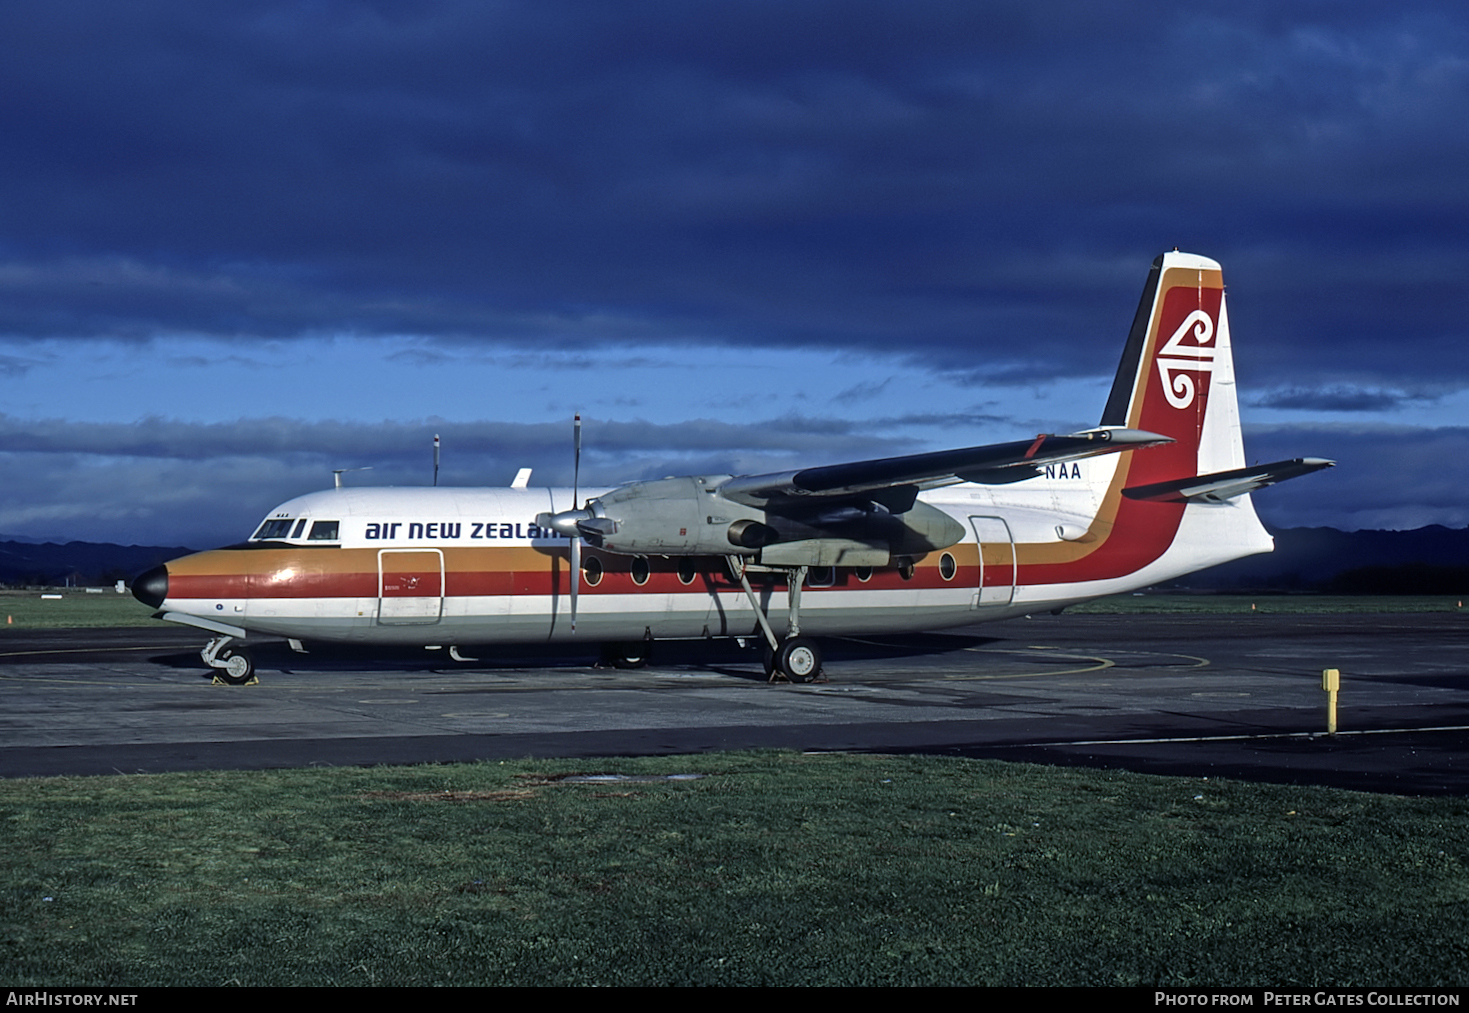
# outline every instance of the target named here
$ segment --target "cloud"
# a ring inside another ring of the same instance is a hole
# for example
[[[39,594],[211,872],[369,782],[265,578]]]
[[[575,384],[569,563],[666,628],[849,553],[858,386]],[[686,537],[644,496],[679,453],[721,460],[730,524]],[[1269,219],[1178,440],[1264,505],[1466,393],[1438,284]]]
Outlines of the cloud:
[[[16,377],[23,376],[37,365],[35,359],[17,356],[0,355],[0,376],[9,376]]]
[[[1367,372],[1404,378],[1467,365],[1461,320],[1469,141],[1442,126],[1469,118],[1469,31],[1447,1],[1281,10],[1265,6],[1099,10],[1078,3],[651,3],[632,6],[439,3],[400,9],[247,5],[235,11],[166,1],[118,8],[65,2],[0,11],[12,54],[0,71],[0,173],[11,209],[0,254],[0,334],[140,338],[166,333],[253,337],[338,333],[598,349],[622,341],[902,349],[939,369],[972,369],[980,357],[998,364],[976,381],[1106,373],[1113,351],[1095,340],[1099,320],[1124,332],[1147,259],[1175,242],[1224,259],[1240,297],[1239,315],[1271,348],[1256,359],[1277,383],[1310,366],[1328,344]]]
[[[209,425],[150,417],[135,425],[20,420],[0,417],[0,532],[30,536],[149,544],[188,537],[195,546],[235,540],[275,503],[329,485],[334,468],[371,468],[345,477],[351,485],[425,485],[432,479],[432,437],[442,436],[442,485],[507,485],[519,467],[534,466],[536,484],[571,485],[572,459],[570,426],[492,422],[459,423],[438,419],[368,425],[272,418]],[[915,449],[910,439],[870,435],[865,424],[791,416],[742,425],[697,419],[669,425],[586,419],[582,463],[582,486],[606,485],[673,474],[755,473],[901,453]]]
[[[138,404],[175,412],[167,390],[149,387],[147,354],[165,338],[209,337],[232,347],[209,365],[228,392],[228,370],[292,369],[291,344],[304,338],[363,348],[406,390],[431,371],[493,355],[506,370],[551,368],[584,378],[636,361],[688,364],[688,384],[741,420],[597,423],[587,464],[600,482],[667,472],[772,470],[794,461],[856,460],[909,449],[882,377],[832,384],[892,418],[829,423],[767,407],[760,384],[701,367],[716,346],[758,366],[769,348],[899,361],[1002,396],[1112,374],[1150,259],[1175,245],[1224,262],[1239,377],[1261,408],[1356,416],[1422,406],[1468,385],[1469,133],[1450,127],[1469,118],[1469,26],[1450,0],[1193,6],[919,0],[655,0],[640,4],[434,1],[411,5],[53,1],[0,6],[8,59],[0,63],[0,182],[7,209],[0,241],[0,374],[22,375],[46,357],[109,342],[139,355],[127,382]],[[441,431],[454,481],[503,482],[523,463],[566,478],[566,427],[431,419],[408,408],[374,426],[286,416],[216,424],[149,416],[134,426],[0,418],[9,517],[32,527],[52,516],[143,528],[174,490],[190,517],[223,518],[323,483],[332,468],[373,463],[372,481],[418,481],[428,434]],[[1462,515],[1430,463],[1364,429],[1307,431],[1345,453],[1339,470],[1268,493],[1301,515],[1374,523]],[[988,402],[960,417],[1007,423]],[[379,397],[370,404],[435,405],[428,397]],[[1427,443],[1452,445],[1448,430],[1420,430]],[[642,392],[619,388],[609,398],[637,404]],[[1360,453],[1375,481],[1347,466]]]
[[[432,435],[443,437],[442,485],[506,485],[520,467],[533,466],[535,484],[570,485],[570,431],[566,424],[452,423],[439,419],[366,425],[271,418],[214,426],[152,418],[140,426],[23,422],[0,418],[0,533],[126,543],[211,545],[236,540],[276,503],[330,485],[333,468],[372,468],[345,476],[349,485],[427,485],[432,478]],[[1280,526],[1408,528],[1430,523],[1469,527],[1460,463],[1469,453],[1469,428],[1330,425],[1248,427],[1245,440],[1251,463],[1303,456],[1333,457],[1339,467],[1262,491],[1254,497],[1263,517]],[[759,473],[902,454],[917,449],[909,440],[884,434],[927,415],[868,422],[790,416],[741,425],[696,419],[676,424],[586,420],[582,479],[584,487],[681,474]]]
[[[1319,388],[1294,388],[1275,391],[1252,399],[1256,407],[1279,409],[1298,409],[1326,412],[1382,412],[1395,410],[1411,405],[1438,400],[1441,394],[1411,393],[1378,389],[1363,389],[1343,385]]]
[[[1337,460],[1335,468],[1261,491],[1253,497],[1263,519],[1279,526],[1331,526],[1346,529],[1409,529],[1429,524],[1460,528],[1469,526],[1469,503],[1463,495],[1461,463],[1469,452],[1469,427],[1420,427],[1393,425],[1332,424],[1246,427],[1245,440],[1250,463],[1309,456]]]

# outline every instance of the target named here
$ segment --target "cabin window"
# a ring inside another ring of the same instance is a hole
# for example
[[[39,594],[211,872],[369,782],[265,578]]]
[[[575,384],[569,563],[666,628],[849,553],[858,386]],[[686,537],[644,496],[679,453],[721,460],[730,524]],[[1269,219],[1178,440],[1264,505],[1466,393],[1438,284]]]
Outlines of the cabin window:
[[[942,578],[946,581],[951,581],[957,573],[957,564],[955,558],[949,553],[945,552],[941,557],[939,567]]]
[[[305,528],[307,521],[304,517],[297,522],[297,523],[290,537],[295,538],[300,538]]]
[[[313,541],[338,541],[340,521],[315,521],[311,528],[308,540]]]
[[[278,539],[288,537],[292,524],[292,519],[271,519],[265,521],[254,535],[254,539]]]
[[[914,561],[911,558],[903,557],[896,561],[898,572],[901,578],[906,581],[910,580],[914,577],[916,570]]]
[[[836,574],[835,567],[827,566],[809,568],[806,583],[808,587],[818,588],[831,587],[836,583]]]
[[[646,558],[638,557],[632,561],[631,568],[631,573],[634,583],[640,586],[646,584],[650,576],[650,566]]]
[[[695,580],[696,574],[695,562],[693,558],[685,556],[679,558],[677,566],[678,577],[681,583],[685,585],[690,585]]]
[[[589,587],[595,587],[601,582],[603,575],[603,565],[600,560],[595,557],[588,557],[583,562],[583,571],[585,582]]]
[[[865,566],[855,568],[854,573],[858,581],[864,583],[870,581],[873,573],[873,567]]]

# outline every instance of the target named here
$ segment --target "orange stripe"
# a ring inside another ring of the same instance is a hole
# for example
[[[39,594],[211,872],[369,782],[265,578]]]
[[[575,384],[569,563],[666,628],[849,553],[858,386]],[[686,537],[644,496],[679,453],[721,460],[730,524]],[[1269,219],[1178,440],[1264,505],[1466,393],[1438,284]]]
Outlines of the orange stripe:
[[[178,600],[199,599],[377,597],[379,576],[375,549],[343,550],[338,552],[278,550],[215,550],[174,561],[169,564],[169,598]],[[569,562],[565,548],[542,555],[538,550],[519,548],[444,548],[445,594],[451,597],[565,594]],[[692,584],[684,584],[677,574],[677,560],[665,558],[649,559],[650,578],[641,586],[632,579],[631,557],[589,552],[585,556],[600,558],[606,570],[596,587],[582,582],[581,594],[687,593],[692,590],[731,592],[740,588],[720,563],[713,568],[704,556]],[[895,568],[875,570],[869,582],[859,582],[852,568],[837,568],[834,590],[938,588],[957,585],[977,587],[979,572],[977,547],[969,543],[948,549],[960,566],[953,579],[944,581],[939,569],[940,553],[931,553],[917,561],[912,579],[904,580]],[[777,574],[751,574],[753,585],[785,587],[785,581]],[[1009,583],[1009,574],[998,567],[986,568],[986,584]],[[317,560],[324,555],[334,557],[330,568]],[[343,564],[355,561],[360,568],[352,571]],[[430,575],[437,585],[437,570]]]

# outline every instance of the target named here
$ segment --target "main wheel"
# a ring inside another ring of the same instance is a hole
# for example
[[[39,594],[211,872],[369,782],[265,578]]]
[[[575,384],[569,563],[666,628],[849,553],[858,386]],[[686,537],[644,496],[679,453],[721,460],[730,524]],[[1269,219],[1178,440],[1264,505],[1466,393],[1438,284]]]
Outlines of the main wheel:
[[[632,669],[644,667],[648,664],[651,644],[648,640],[607,644],[603,648],[603,662],[619,669]]]
[[[803,637],[795,637],[783,643],[776,655],[776,663],[781,672],[793,683],[807,682],[817,677],[821,670],[821,656],[819,648],[813,640]]]
[[[771,648],[768,642],[761,638],[761,649],[763,668],[767,679],[773,681],[776,674],[780,672],[777,650]]]
[[[229,685],[244,685],[254,676],[253,658],[246,648],[227,649],[221,657],[225,666],[214,669],[219,679]]]

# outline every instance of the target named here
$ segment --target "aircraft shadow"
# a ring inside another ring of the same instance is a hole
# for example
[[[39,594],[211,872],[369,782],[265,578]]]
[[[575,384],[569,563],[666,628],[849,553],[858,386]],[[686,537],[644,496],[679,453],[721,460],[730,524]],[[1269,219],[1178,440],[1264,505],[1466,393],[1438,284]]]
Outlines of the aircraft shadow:
[[[337,645],[308,645],[308,653],[293,652],[283,640],[262,639],[249,641],[258,670],[297,673],[361,670],[424,672],[448,670],[479,671],[540,669],[589,669],[602,667],[598,643],[578,650],[569,645],[499,645],[459,648],[466,661],[453,660],[447,649],[431,651],[412,647]],[[1003,638],[956,634],[919,633],[868,638],[820,638],[826,666],[848,662],[874,662],[940,656],[997,642]],[[765,681],[760,643],[751,637],[742,648],[734,640],[661,641],[653,644],[650,668],[685,667],[751,681]],[[203,678],[213,675],[195,651],[154,655],[149,662],[164,668],[197,671]]]

